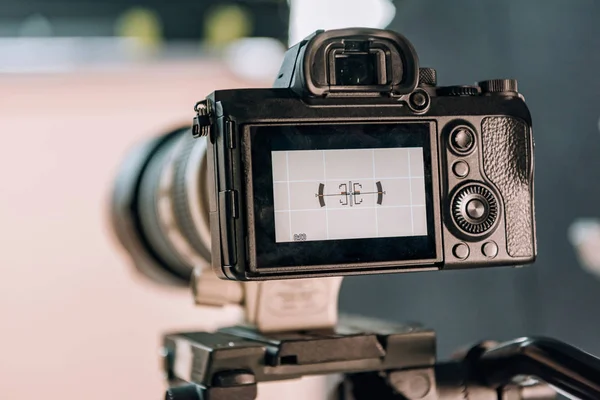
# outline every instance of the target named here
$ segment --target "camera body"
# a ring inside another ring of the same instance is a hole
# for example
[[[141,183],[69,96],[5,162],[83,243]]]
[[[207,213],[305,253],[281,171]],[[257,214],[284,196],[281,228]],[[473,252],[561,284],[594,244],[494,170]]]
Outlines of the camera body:
[[[217,90],[207,97],[203,118],[206,129],[193,132],[208,134],[207,155],[212,266],[219,277],[237,280],[256,280],[517,265],[533,262],[536,255],[533,195],[533,143],[530,113],[513,80],[488,80],[472,86],[437,87],[435,70],[419,67],[417,55],[408,40],[394,32],[370,29],[345,29],[316,33],[288,51],[273,89]]]

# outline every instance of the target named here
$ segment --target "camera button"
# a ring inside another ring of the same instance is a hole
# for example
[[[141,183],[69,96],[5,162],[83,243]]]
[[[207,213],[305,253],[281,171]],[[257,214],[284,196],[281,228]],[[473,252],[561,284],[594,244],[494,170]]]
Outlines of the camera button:
[[[465,126],[457,126],[450,134],[450,143],[455,152],[462,154],[466,154],[473,150],[475,141],[475,134],[469,127]]]
[[[468,164],[464,161],[458,161],[453,164],[452,168],[453,172],[457,177],[462,178],[466,177],[469,173],[469,168]]]
[[[418,113],[425,112],[429,108],[431,101],[429,96],[427,92],[421,89],[416,89],[409,97],[409,101],[408,103],[410,108],[414,111]]]
[[[467,245],[463,243],[458,243],[460,244],[455,245],[453,249],[453,253],[455,257],[462,260],[466,259],[469,255],[470,251],[468,246]]]
[[[473,199],[468,202],[466,206],[466,213],[471,219],[476,220],[481,220],[487,213],[487,205],[478,199]]]
[[[495,258],[498,253],[498,247],[496,243],[492,241],[488,242],[486,242],[482,247],[482,251],[483,255],[489,258]]]

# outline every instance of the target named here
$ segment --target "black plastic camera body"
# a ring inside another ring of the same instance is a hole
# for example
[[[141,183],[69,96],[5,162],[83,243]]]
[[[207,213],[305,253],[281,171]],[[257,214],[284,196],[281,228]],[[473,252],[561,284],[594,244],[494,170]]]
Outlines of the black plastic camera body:
[[[208,164],[210,215],[212,265],[218,276],[238,280],[256,280],[517,265],[533,262],[536,255],[533,195],[533,143],[530,114],[514,80],[488,80],[472,86],[437,86],[435,69],[419,68],[417,55],[409,41],[394,32],[370,29],[346,29],[315,33],[289,50],[273,89],[217,90],[207,97],[205,121],[209,121]]]

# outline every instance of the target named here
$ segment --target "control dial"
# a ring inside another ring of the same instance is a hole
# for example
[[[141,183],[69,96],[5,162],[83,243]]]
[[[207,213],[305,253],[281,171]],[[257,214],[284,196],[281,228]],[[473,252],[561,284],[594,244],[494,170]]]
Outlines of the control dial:
[[[517,92],[518,88],[517,81],[513,79],[495,79],[479,82],[482,93],[494,93],[513,92]]]
[[[493,227],[498,219],[499,210],[497,198],[490,190],[483,186],[476,184],[471,184],[460,189],[454,196],[452,200],[452,216],[456,226],[466,234],[477,236],[483,235]]]
[[[480,91],[479,87],[475,86],[461,85],[463,86],[451,86],[441,87],[437,89],[437,94],[440,96],[453,96],[457,97],[468,96],[475,96],[479,95]]]
[[[437,73],[435,69],[431,68],[419,68],[419,86],[436,86],[437,84]]]

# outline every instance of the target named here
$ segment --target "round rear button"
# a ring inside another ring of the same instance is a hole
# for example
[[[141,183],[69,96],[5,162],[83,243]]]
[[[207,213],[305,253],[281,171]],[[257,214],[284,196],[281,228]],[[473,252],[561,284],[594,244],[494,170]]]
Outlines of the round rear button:
[[[466,212],[468,216],[474,220],[482,220],[487,213],[487,205],[483,203],[480,199],[473,199],[468,202],[466,206]]]
[[[495,258],[498,253],[498,247],[496,243],[492,241],[488,242],[486,242],[482,247],[482,251],[483,255],[489,258]]]
[[[453,253],[455,257],[462,260],[466,259],[469,255],[470,251],[469,252],[469,248],[466,244],[462,243],[458,243],[460,244],[455,245],[453,249]]]
[[[452,169],[456,177],[463,178],[467,176],[469,172],[469,168],[468,164],[464,161],[458,161],[453,164]]]
[[[459,126],[452,131],[450,135],[450,144],[454,151],[460,154],[467,154],[473,150],[475,141],[475,135],[473,131],[468,127],[464,126]]]

